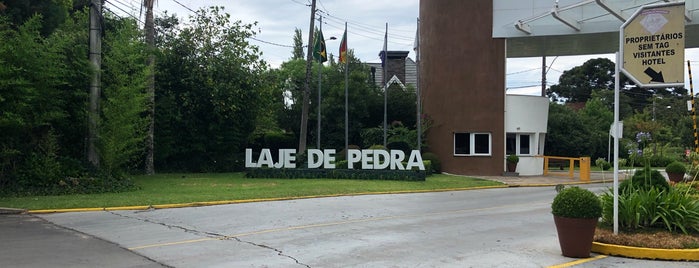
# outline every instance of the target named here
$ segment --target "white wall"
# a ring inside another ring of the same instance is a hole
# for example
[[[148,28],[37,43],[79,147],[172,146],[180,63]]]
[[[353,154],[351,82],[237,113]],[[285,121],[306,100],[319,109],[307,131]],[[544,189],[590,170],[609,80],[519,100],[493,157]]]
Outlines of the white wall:
[[[505,131],[512,133],[545,133],[547,130],[547,125],[549,102],[548,98],[544,97],[525,95],[511,95],[507,94],[505,102]]]
[[[506,133],[526,134],[531,135],[530,155],[518,155],[520,160],[516,171],[522,176],[543,175],[543,159],[542,155],[544,144],[542,144],[544,136],[547,130],[547,126],[549,102],[548,98],[544,97],[525,95],[506,95],[505,102],[505,129]]]

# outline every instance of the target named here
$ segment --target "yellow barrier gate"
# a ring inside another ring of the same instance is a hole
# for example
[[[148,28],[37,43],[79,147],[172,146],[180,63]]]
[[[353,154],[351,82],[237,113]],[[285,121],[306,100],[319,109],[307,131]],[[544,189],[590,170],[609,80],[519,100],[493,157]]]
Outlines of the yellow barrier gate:
[[[575,171],[575,162],[577,161],[579,165],[580,180],[586,182],[590,182],[590,169],[591,161],[590,157],[582,157],[576,158],[570,157],[548,156],[544,156],[544,164],[543,175],[546,176],[550,174],[552,175],[559,174],[566,174],[562,172],[549,172],[549,166],[550,160],[561,160],[569,162],[567,176],[574,179]]]

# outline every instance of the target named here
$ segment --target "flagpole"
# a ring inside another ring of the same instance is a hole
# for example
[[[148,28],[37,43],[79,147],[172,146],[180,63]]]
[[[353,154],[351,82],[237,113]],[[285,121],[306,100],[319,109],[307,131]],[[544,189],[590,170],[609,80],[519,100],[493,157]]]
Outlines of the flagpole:
[[[320,61],[319,59],[318,81],[318,92],[317,115],[317,145],[316,149],[320,149],[321,147],[321,95],[321,91],[322,73],[323,63],[322,58]],[[319,15],[319,32],[322,33],[322,15]],[[324,39],[319,41],[324,42]]]
[[[345,63],[345,150],[348,154],[348,131],[349,127],[348,108],[348,76],[349,62],[347,58],[348,51],[347,46],[347,22],[345,22],[345,31],[343,36],[343,40],[341,44],[341,51],[344,45],[345,53],[344,59]],[[346,159],[348,159],[348,155],[345,155]],[[342,57],[342,52],[340,52],[340,56]]]
[[[419,45],[420,21],[417,17],[417,26],[415,44],[414,48],[416,53],[416,110],[417,122],[416,126],[417,138],[417,150],[421,150],[421,107],[420,84],[420,43]]]
[[[382,78],[382,86],[384,90],[384,106],[383,137],[383,144],[385,148],[387,145],[387,99],[388,87],[386,86],[387,78],[387,66],[388,68],[387,61],[387,37],[388,23],[386,23],[386,28],[385,35],[383,52],[382,59],[382,69],[383,73]]]

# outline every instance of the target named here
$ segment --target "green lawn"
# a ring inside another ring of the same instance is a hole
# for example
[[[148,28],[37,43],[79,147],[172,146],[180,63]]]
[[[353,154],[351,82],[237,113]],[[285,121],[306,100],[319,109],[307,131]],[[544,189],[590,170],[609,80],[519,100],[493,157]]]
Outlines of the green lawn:
[[[479,179],[438,174],[430,176],[423,182],[364,180],[304,179],[253,179],[245,178],[243,173],[208,173],[196,174],[188,173],[186,174],[160,174],[148,176],[137,176],[133,178],[139,189],[134,191],[118,193],[54,196],[0,197],[0,207],[20,208],[32,210],[47,209],[90,208],[172,204],[213,201],[270,198],[280,198],[350,194],[359,193],[374,193],[404,191],[422,191],[469,188],[476,187],[503,185],[498,182]]]

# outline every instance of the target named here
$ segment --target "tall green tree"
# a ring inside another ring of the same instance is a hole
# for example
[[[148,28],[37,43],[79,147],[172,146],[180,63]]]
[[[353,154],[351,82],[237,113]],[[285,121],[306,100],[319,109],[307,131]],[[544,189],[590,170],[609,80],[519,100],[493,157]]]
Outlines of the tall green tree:
[[[164,27],[163,32],[173,35],[162,38],[164,42],[159,45],[162,54],[157,61],[157,68],[160,74],[156,78],[156,105],[158,109],[156,115],[156,167],[161,167],[165,170],[201,171],[230,170],[235,160],[234,153],[242,151],[254,129],[259,110],[260,95],[265,86],[261,81],[267,65],[260,57],[260,50],[247,42],[248,38],[254,36],[253,24],[244,24],[239,21],[232,22],[229,14],[223,12],[223,8],[212,7],[208,9],[201,9],[189,18],[189,23],[178,28],[174,20],[158,20],[169,24],[158,26]],[[172,31],[171,25],[177,27],[179,31]]]
[[[0,10],[0,15],[6,16],[15,27],[21,25],[32,17],[38,14],[44,19],[40,31],[43,36],[47,36],[52,32],[68,18],[69,12],[75,8],[80,8],[85,7],[79,5],[81,1],[76,1],[75,6],[72,0],[4,0],[3,3],[5,7],[4,10]]]
[[[597,98],[593,93],[593,97],[587,101],[585,107],[578,112],[580,119],[588,129],[589,133],[587,137],[587,143],[590,149],[584,156],[589,156],[593,159],[602,158],[607,158],[609,151],[609,130],[614,118],[613,110],[605,106],[601,99]]]
[[[588,156],[592,150],[592,145],[587,141],[590,134],[590,130],[577,113],[567,106],[551,102],[549,105],[549,110],[548,127],[546,136],[545,155],[552,156],[560,156],[571,157]]]
[[[132,19],[123,19],[113,18],[108,21],[109,28],[105,35],[105,41],[103,63],[103,96],[100,127],[99,148],[102,168],[111,173],[130,171],[143,164],[140,157],[147,151],[142,147],[147,136],[147,95],[148,76],[152,70],[147,65],[149,51],[145,43],[141,42],[143,35],[139,29],[136,21]]]
[[[605,89],[610,90],[614,89],[614,82],[615,64],[611,60],[604,58],[597,58],[588,60],[580,66],[575,67],[569,70],[564,71],[559,80],[559,84],[551,86],[547,91],[547,96],[555,100],[565,100],[568,102],[585,102],[590,98],[593,90]],[[621,82],[623,86],[628,83],[626,78],[623,76]]]
[[[354,52],[351,48],[348,52],[349,84],[348,89],[349,144],[362,145],[361,130],[365,128],[377,126],[380,122],[371,111],[383,105],[383,96],[378,89],[369,79],[369,66],[362,62],[354,56]],[[332,59],[330,65],[324,71],[322,110],[322,147],[328,148],[343,149],[345,138],[344,132],[345,128],[345,69],[348,65],[335,63]]]
[[[295,28],[294,32],[293,43],[293,47],[292,60],[303,60],[304,58],[303,43],[302,37],[302,33],[301,29],[297,28]]]

